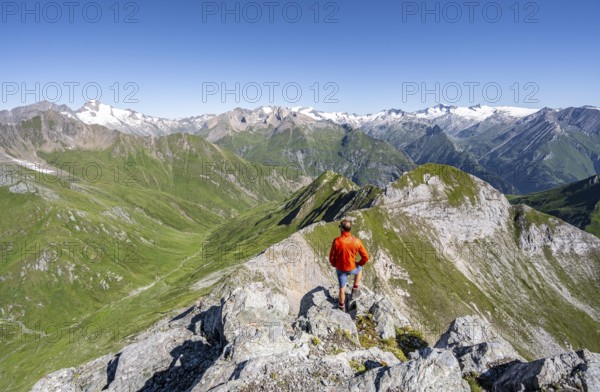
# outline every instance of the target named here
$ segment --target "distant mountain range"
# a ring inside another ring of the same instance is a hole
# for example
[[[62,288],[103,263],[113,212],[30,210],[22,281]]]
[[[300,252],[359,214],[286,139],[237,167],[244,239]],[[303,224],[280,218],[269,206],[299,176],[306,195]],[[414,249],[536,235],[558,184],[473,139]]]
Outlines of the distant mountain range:
[[[419,123],[427,126],[438,125],[452,136],[484,121],[488,124],[500,123],[505,124],[532,114],[539,110],[513,107],[492,107],[477,105],[470,108],[439,105],[415,112],[407,112],[395,109],[385,110],[374,114],[360,115],[341,112],[329,112],[319,111],[309,107],[300,107],[286,108],[275,106],[263,106],[252,110],[237,108],[222,114],[206,114],[180,119],[169,119],[147,115],[128,109],[119,109],[97,101],[89,101],[76,111],[65,105],[58,105],[46,101],[6,111],[0,111],[0,123],[17,123],[49,110],[56,111],[70,117],[75,117],[89,125],[100,125],[128,134],[140,136],[159,136],[167,134],[182,132],[204,133],[215,128],[222,130],[225,125],[236,131],[241,131],[250,127],[277,126],[279,122],[289,114],[293,114],[298,125],[316,124],[325,122],[365,129],[370,133],[374,133],[378,130],[386,130],[395,124],[412,123]],[[218,138],[219,134],[211,133],[212,139]]]
[[[208,114],[180,119],[168,119],[146,115],[130,110],[119,109],[91,100],[78,110],[46,102],[0,112],[0,124],[14,125],[49,111],[89,126],[96,125],[134,136],[157,137],[177,133],[197,134],[249,160],[265,164],[294,165],[313,177],[325,170],[339,171],[361,185],[368,183],[383,186],[418,164],[431,162],[454,166],[484,179],[503,192],[521,194],[544,190],[587,178],[600,172],[600,109],[590,106],[562,109],[534,109],[484,106],[458,107],[441,105],[415,112],[393,109],[365,115],[321,111],[305,107],[290,108],[266,106],[251,110],[238,108],[218,115]]]

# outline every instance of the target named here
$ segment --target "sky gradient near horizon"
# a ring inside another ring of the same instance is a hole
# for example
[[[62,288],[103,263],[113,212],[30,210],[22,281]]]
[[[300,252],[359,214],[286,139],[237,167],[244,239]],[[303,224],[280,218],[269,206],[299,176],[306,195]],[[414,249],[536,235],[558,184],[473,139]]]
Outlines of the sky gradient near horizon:
[[[343,111],[364,114],[390,108],[417,110],[438,104],[540,107],[600,106],[600,42],[600,2],[591,1],[439,1],[306,1],[266,0],[237,2],[176,0],[172,1],[108,1],[46,2],[1,2],[0,7],[0,28],[4,33],[4,60],[0,66],[1,84],[0,111],[44,99],[78,108],[86,99],[99,98],[104,103],[121,108],[129,108],[151,115],[171,118],[227,111],[236,107],[254,108],[261,105],[310,106],[326,111]]]

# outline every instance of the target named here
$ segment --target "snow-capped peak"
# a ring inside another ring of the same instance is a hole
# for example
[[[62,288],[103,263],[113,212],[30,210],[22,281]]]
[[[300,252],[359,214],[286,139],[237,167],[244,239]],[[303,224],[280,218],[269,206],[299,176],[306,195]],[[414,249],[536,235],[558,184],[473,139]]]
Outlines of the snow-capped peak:
[[[362,126],[363,124],[372,120],[374,116],[370,114],[364,115],[352,114],[345,112],[330,112],[318,111],[311,107],[294,107],[290,109],[296,113],[302,114],[311,118],[316,121],[326,121],[338,124],[347,124],[356,127]],[[387,112],[379,112],[379,116],[383,115]]]
[[[431,120],[442,116],[451,113],[457,107],[451,106],[447,106],[440,104],[433,107],[427,108],[413,113],[415,117],[425,119]]]
[[[440,105],[413,112],[407,112],[397,109],[390,109],[381,111],[374,114],[360,115],[343,112],[324,112],[316,110],[311,107],[294,107],[289,110],[306,115],[317,121],[329,121],[338,124],[347,124],[352,126],[359,127],[369,124],[373,125],[378,124],[390,123],[407,121],[430,122],[436,123],[440,121],[451,121],[450,118],[454,118],[458,121],[465,121],[469,123],[475,123],[487,120],[493,116],[499,116],[509,118],[518,119],[534,113],[539,110],[533,109],[506,106],[496,107],[477,105],[469,107],[462,107],[450,106],[439,104]]]
[[[148,116],[130,109],[121,109],[113,107],[96,100],[90,100],[83,105],[75,114],[79,120],[87,124],[101,125],[111,129],[115,129],[121,132],[142,136],[159,136],[171,133],[173,128],[177,128],[177,121]]]
[[[118,124],[122,120],[132,116],[135,112],[128,110],[114,108],[108,105],[95,100],[92,100],[85,103],[77,112],[77,117],[84,122],[103,125]]]
[[[424,119],[433,120],[446,115],[453,115],[471,120],[479,121],[483,121],[495,115],[500,115],[517,118],[525,117],[538,111],[538,109],[533,109],[505,106],[495,107],[476,105],[469,107],[461,107],[438,105],[431,108],[415,112],[415,117]]]

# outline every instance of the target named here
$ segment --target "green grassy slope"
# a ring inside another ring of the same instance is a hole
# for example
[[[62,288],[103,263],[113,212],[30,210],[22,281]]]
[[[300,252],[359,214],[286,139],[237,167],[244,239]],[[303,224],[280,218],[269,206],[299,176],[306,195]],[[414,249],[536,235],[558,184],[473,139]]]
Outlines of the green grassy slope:
[[[110,148],[94,151],[72,150],[41,154],[52,167],[65,170],[58,177],[23,169],[18,179],[38,189],[35,193],[11,193],[8,186],[0,187],[0,207],[3,213],[0,223],[1,253],[0,272],[0,385],[7,390],[25,390],[44,374],[59,368],[74,365],[120,347],[127,336],[145,329],[169,310],[186,305],[199,295],[193,284],[209,274],[222,269],[221,265],[209,265],[202,244],[209,233],[227,220],[250,208],[282,199],[299,186],[297,174],[276,168],[250,163],[193,135],[175,135],[158,139],[147,139],[119,136]]]
[[[268,247],[287,238],[298,230],[317,222],[324,221],[330,222],[341,213],[369,207],[376,197],[381,194],[382,190],[370,185],[360,188],[342,175],[331,172],[325,172],[309,185],[303,188],[287,198],[284,202],[275,202],[259,206],[234,218],[222,225],[208,236],[205,241],[206,248],[220,251],[218,255],[213,253],[213,257],[219,257],[222,263],[229,266],[259,253]]]

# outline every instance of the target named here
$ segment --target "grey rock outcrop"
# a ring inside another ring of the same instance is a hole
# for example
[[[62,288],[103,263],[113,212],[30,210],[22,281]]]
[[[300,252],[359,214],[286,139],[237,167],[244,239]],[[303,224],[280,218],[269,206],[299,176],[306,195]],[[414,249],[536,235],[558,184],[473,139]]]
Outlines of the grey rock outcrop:
[[[77,368],[63,369],[48,375],[35,384],[31,392],[96,391],[105,390],[119,392],[175,390],[184,390],[186,386],[190,386],[197,376],[202,373],[203,368],[210,365],[214,351],[201,336],[194,336],[192,332],[179,326],[172,326],[172,328],[148,334],[134,343],[127,346],[117,355],[107,355]]]
[[[169,385],[176,374],[181,377],[185,373],[183,368],[189,366],[191,357],[196,356],[191,362],[195,362],[203,355],[199,351],[206,345],[206,341],[200,337],[194,336],[191,331],[181,328],[177,328],[150,335],[145,339],[124,348],[116,358],[114,378],[109,386],[112,391],[137,391],[143,388],[154,389],[150,384]],[[160,373],[165,374],[164,380],[160,380]],[[184,380],[177,380],[183,384]],[[171,373],[170,377],[167,373]]]
[[[75,381],[75,376],[76,368],[66,368],[47,375],[35,384],[31,390],[31,392],[77,392],[81,390]]]
[[[464,374],[472,373],[484,373],[488,372],[490,368],[507,363],[520,360],[521,358],[511,347],[499,342],[485,342],[476,345],[455,349],[453,351],[459,362],[462,370]]]
[[[330,355],[317,356],[313,355],[301,355],[297,356],[281,354],[276,356],[256,358],[238,365],[236,371],[222,383],[218,383],[213,387],[204,382],[199,383],[191,392],[216,391],[274,391],[291,390],[303,392],[324,391],[330,391],[343,381],[352,378],[356,372],[351,365],[351,360],[364,365],[366,369],[381,368],[384,364],[395,365],[400,362],[389,352],[384,352],[377,348]]]
[[[492,383],[492,392],[513,392],[546,390],[551,391],[574,391],[595,392],[600,391],[600,354],[592,353],[586,350],[568,352],[563,354],[526,363],[519,363],[511,366],[497,379]]]
[[[463,374],[472,373],[483,373],[489,370],[490,367],[517,360],[523,359],[506,340],[501,337],[495,330],[490,323],[476,316],[465,316],[456,319],[451,323],[448,329],[441,337],[435,345],[436,348],[452,350],[459,362]]]
[[[273,339],[265,330],[274,329],[280,331],[286,322],[289,310],[288,300],[282,295],[263,287],[262,283],[254,283],[245,287],[235,289],[229,298],[225,300],[222,306],[222,314],[223,336],[227,344],[226,351],[231,353],[236,361],[242,361],[264,355],[272,355],[282,352],[289,352],[294,344],[290,342],[277,342],[277,344],[271,344]]]
[[[340,391],[347,390],[354,392],[402,391],[408,392],[443,391],[470,392],[468,384],[462,377],[458,362],[450,351],[428,348],[415,353],[408,362],[393,366],[369,371],[362,375],[348,382]]]
[[[9,187],[9,191],[12,193],[20,194],[31,193],[35,193],[36,191],[36,187],[26,182],[19,182]]]
[[[314,290],[306,315],[291,316],[286,296],[258,282],[240,285],[234,280],[232,289],[229,285],[222,286],[194,306],[173,319],[163,321],[139,336],[116,355],[111,354],[79,367],[60,370],[41,379],[34,387],[33,391],[165,391],[251,390],[259,387],[263,390],[280,390],[287,385],[296,385],[295,390],[304,391],[328,390],[355,376],[358,367],[367,370],[397,365],[401,362],[391,353],[375,347],[365,350],[359,344],[356,326],[350,315],[335,308],[335,304],[326,290]]]
[[[356,299],[351,295],[351,291],[347,289],[347,297],[349,300],[349,306],[351,317],[364,316],[371,314],[376,325],[376,331],[381,339],[396,338],[396,328],[402,327],[411,325],[408,319],[401,314],[393,305],[389,299],[380,294],[376,294],[367,287],[362,286],[360,296]]]
[[[376,330],[382,339],[387,339],[396,337],[396,333],[395,328],[400,324],[404,324],[395,316],[395,312],[391,303],[387,300],[382,300],[373,304],[370,311],[376,324]]]
[[[407,392],[444,391],[468,392],[471,388],[463,378],[463,373],[486,371],[484,380],[492,392],[548,390],[600,391],[600,354],[593,354],[586,350],[568,353],[527,363],[517,361],[505,362],[518,355],[505,341],[493,334],[490,324],[477,317],[469,316],[455,320],[437,344],[438,348],[426,348],[411,354],[408,362],[401,362],[391,353],[376,347],[364,350],[357,341],[356,327],[349,314],[336,310],[326,291],[317,290],[312,293],[307,315],[290,316],[286,297],[258,282],[233,289],[223,285],[197,304],[171,320],[164,320],[139,336],[116,355],[110,354],[77,368],[62,369],[43,378],[33,387],[32,392],[155,391],[276,391],[293,389],[297,391],[403,391]],[[386,306],[375,303],[370,307],[385,313]]]
[[[487,341],[491,339],[496,340],[500,338],[491,327],[491,324],[477,316],[464,316],[456,319],[451,323],[447,331],[443,334],[435,345],[436,348],[447,348],[451,349],[470,346]]]
[[[338,309],[337,306],[327,299],[323,291],[320,291],[313,294],[313,298],[314,306],[310,307],[307,313],[307,324],[308,332],[319,337],[326,337],[334,333],[339,330],[346,330],[356,339],[358,339],[358,332],[354,322],[349,314]]]

